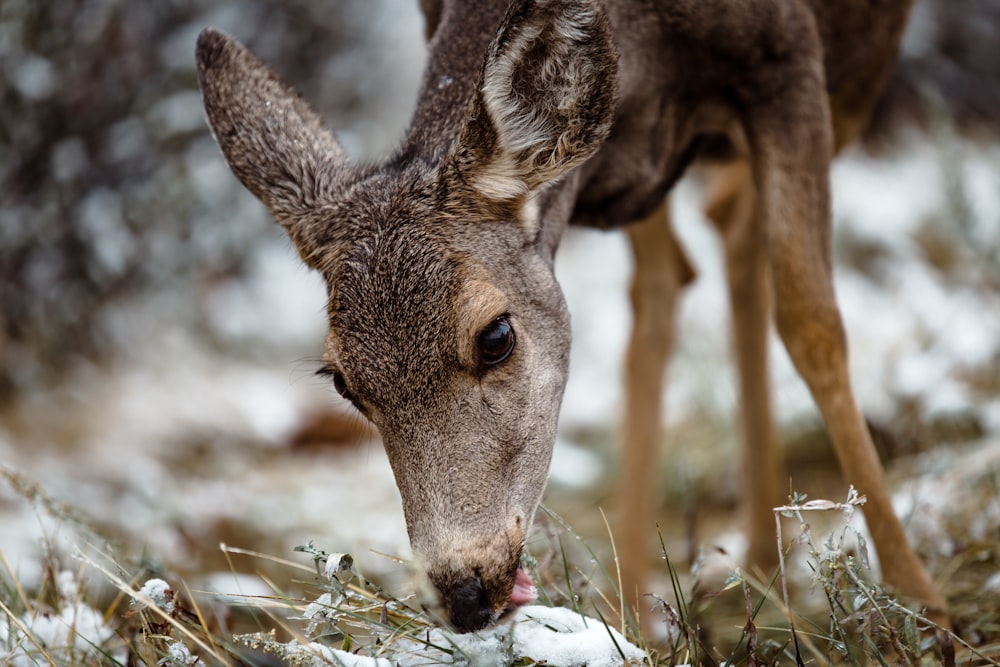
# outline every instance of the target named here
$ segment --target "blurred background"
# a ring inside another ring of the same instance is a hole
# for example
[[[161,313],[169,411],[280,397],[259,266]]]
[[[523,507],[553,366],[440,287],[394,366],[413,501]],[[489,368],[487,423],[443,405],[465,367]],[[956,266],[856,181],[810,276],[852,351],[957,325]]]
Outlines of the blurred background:
[[[229,172],[205,126],[194,66],[194,43],[199,30],[212,24],[234,34],[304,94],[354,157],[371,160],[390,151],[406,127],[425,58],[422,20],[414,0],[364,0],[135,3],[122,0],[4,0],[0,6],[0,459],[8,479],[0,485],[0,550],[27,587],[42,574],[38,556],[46,544],[74,544],[77,518],[95,527],[130,557],[224,590],[234,587],[232,570],[252,573],[268,566],[232,560],[219,543],[291,558],[293,546],[312,540],[329,551],[354,551],[363,569],[390,577],[408,553],[400,501],[376,435],[314,374],[325,334],[323,284],[302,266],[280,229]],[[838,291],[847,322],[859,397],[890,462],[900,504],[923,551],[951,563],[970,544],[995,544],[1000,536],[1000,115],[1000,8],[999,0],[919,0],[895,74],[865,143],[838,159],[833,171]],[[700,275],[681,303],[679,343],[669,378],[661,495],[668,538],[689,559],[702,539],[713,539],[739,557],[737,433],[724,284],[716,239],[700,217],[702,185],[693,177],[673,197],[676,225]],[[594,502],[612,509],[620,359],[630,320],[627,304],[628,259],[620,236],[574,231],[566,238],[557,266],[575,319],[571,372],[547,502],[586,535],[605,535]],[[797,484],[844,496],[844,484],[820,474],[831,462],[809,395],[775,344],[777,403]],[[57,503],[47,512],[25,499],[36,481]],[[251,576],[236,582],[243,592],[269,590]]]

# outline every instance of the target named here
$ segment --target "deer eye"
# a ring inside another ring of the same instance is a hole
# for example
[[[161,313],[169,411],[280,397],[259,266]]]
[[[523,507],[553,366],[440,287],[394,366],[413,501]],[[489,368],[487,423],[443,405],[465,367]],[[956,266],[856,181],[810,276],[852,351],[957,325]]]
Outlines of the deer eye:
[[[482,363],[488,367],[502,362],[508,358],[514,349],[516,340],[513,328],[511,326],[506,314],[492,321],[478,336],[478,347]]]
[[[328,366],[324,366],[316,371],[316,374],[330,379],[334,388],[341,397],[351,402],[358,411],[366,417],[370,418],[368,408],[357,400],[357,399],[348,388],[343,374],[333,368]]]
[[[329,378],[338,394],[345,398],[350,398],[344,377],[340,372],[328,366],[323,366],[316,371],[317,375]]]
[[[334,372],[331,377],[334,388],[343,398],[349,398],[345,380],[342,374],[338,372]]]

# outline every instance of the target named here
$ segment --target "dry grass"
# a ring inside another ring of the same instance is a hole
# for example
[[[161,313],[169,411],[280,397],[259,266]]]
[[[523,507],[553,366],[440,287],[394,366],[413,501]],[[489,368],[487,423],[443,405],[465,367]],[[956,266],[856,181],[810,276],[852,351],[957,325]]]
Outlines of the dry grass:
[[[44,575],[36,590],[25,590],[6,559],[0,561],[0,658],[13,666],[30,665],[300,665],[341,664],[349,655],[387,658],[395,664],[482,664],[474,651],[492,651],[492,664],[533,665],[531,657],[516,654],[504,634],[486,649],[440,630],[418,600],[428,599],[422,590],[401,600],[360,577],[350,555],[327,553],[308,543],[296,557],[285,559],[221,545],[224,556],[267,565],[266,571],[285,570],[285,583],[271,582],[272,594],[237,598],[190,590],[182,579],[168,575],[152,576],[146,559],[119,555],[75,513],[11,470],[4,477],[41,513],[56,519],[80,539],[71,553],[58,553],[54,547],[45,554]],[[799,610],[781,577],[764,582],[736,568],[717,590],[692,596],[664,546],[661,557],[672,588],[667,595],[650,597],[650,618],[635,619],[616,595],[617,572],[609,566],[554,513],[540,519],[541,533],[525,563],[539,584],[542,604],[568,607],[619,628],[647,654],[646,665],[923,664],[965,665],[998,664],[997,600],[969,610],[967,601],[955,609],[966,621],[962,639],[942,629],[868,580],[867,546],[848,520],[862,501],[852,494],[844,503],[796,498],[775,512],[795,519],[799,531],[788,541],[779,526],[777,540],[788,550],[806,550],[810,585],[821,592],[827,608]],[[819,541],[811,532],[810,515],[818,512],[843,515],[841,527]],[[974,565],[987,574],[1000,558],[1000,548],[963,563],[958,581],[968,587]],[[804,574],[787,572],[793,583]]]

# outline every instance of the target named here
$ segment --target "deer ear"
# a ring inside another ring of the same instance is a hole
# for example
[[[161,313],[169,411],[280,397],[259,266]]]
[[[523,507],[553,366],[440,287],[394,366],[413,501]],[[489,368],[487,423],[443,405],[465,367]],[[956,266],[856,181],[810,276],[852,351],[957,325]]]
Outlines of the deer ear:
[[[474,190],[492,200],[517,203],[591,157],[609,133],[617,97],[617,55],[604,11],[594,0],[527,0],[513,3],[488,51],[452,163]]]
[[[346,165],[346,158],[332,134],[323,127],[318,117],[291,87],[281,81],[273,71],[233,38],[220,31],[209,28],[200,33],[197,44],[198,75],[207,117],[215,138],[232,170],[245,187],[266,205],[289,234],[305,259],[310,250],[304,220],[335,184],[335,178]]]

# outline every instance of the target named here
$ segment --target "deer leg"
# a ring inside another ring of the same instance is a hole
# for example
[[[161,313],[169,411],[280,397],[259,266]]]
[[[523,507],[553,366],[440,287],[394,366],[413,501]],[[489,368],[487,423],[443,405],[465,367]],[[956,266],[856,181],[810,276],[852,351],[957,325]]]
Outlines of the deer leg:
[[[847,345],[828,270],[810,256],[816,248],[801,248],[801,241],[788,238],[789,247],[782,243],[771,248],[770,257],[775,287],[777,329],[797,369],[808,385],[825,421],[841,468],[847,480],[867,498],[864,514],[880,559],[884,580],[905,595],[927,605],[934,612],[944,612],[946,604],[927,571],[909,545],[901,524],[893,508],[883,470],[861,412],[856,402],[848,373]]]
[[[666,200],[649,217],[626,228],[634,261],[634,269],[630,293],[633,312],[633,324],[625,361],[625,411],[622,435],[622,462],[620,474],[620,530],[618,542],[622,580],[622,595],[626,603],[635,608],[646,591],[650,545],[655,535],[655,492],[664,372],[673,343],[673,318],[679,289],[692,280],[695,274],[670,228]]]
[[[720,169],[706,212],[719,231],[724,241],[734,347],[740,386],[744,515],[747,529],[748,548],[746,562],[767,574],[777,566],[778,558],[773,537],[774,525],[773,508],[782,504],[785,493],[783,479],[784,462],[774,429],[767,354],[770,313],[768,275],[761,228],[756,206],[757,202],[749,166],[744,160],[737,160]]]
[[[799,374],[805,379],[824,419],[845,478],[868,498],[863,512],[881,561],[884,580],[904,595],[925,604],[940,619],[946,612],[946,603],[908,541],[893,508],[884,473],[853,392],[848,371],[847,343],[839,309],[835,300],[831,268],[828,166],[834,146],[822,78],[815,76],[818,53],[808,57],[804,50],[800,61],[792,61],[757,88],[769,91],[766,99],[749,99],[744,112],[744,129],[748,138],[775,298],[776,327]]]
[[[846,338],[834,295],[829,271],[814,259],[815,247],[802,247],[810,233],[785,239],[786,243],[774,244],[769,254],[774,277],[777,329],[797,369],[808,385],[826,424],[841,468],[846,478],[859,492],[867,497],[864,514],[880,559],[884,580],[904,595],[927,605],[932,612],[945,612],[946,604],[926,569],[909,545],[901,523],[894,511],[883,470],[864,419],[855,399],[849,376]]]

